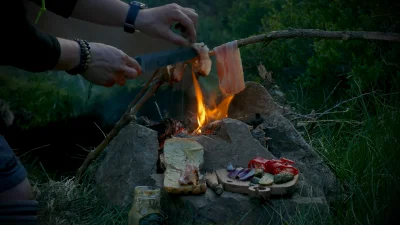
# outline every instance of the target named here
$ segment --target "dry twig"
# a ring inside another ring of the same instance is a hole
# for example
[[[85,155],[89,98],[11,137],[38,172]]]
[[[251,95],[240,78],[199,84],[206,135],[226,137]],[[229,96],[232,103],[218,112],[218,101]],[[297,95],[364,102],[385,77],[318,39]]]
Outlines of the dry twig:
[[[30,150],[19,156],[21,158],[26,155],[36,150],[44,148],[50,146],[50,144],[46,144],[48,145],[45,145],[38,147],[35,148]]]
[[[94,122],[94,123],[96,126],[100,131],[103,135],[105,137],[107,136],[105,134],[100,127]]]

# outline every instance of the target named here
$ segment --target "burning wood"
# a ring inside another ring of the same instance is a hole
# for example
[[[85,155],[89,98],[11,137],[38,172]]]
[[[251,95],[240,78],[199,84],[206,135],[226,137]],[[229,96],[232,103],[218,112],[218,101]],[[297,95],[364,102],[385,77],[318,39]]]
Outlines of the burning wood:
[[[205,135],[209,135],[214,134],[220,129],[221,121],[222,120],[216,120],[218,121],[214,121],[207,124],[201,128],[201,134]]]
[[[158,132],[158,138],[160,149],[162,149],[164,145],[165,140],[172,137],[177,134],[185,131],[185,128],[183,124],[179,121],[173,120],[169,118],[168,118],[158,123],[147,127]]]

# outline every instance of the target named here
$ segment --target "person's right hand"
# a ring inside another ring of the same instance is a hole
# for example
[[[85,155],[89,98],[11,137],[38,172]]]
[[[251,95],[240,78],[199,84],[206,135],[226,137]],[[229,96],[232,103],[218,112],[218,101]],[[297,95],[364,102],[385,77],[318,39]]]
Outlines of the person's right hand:
[[[114,47],[107,45],[99,43],[89,43],[91,51],[91,61],[86,72],[81,74],[85,79],[94,84],[101,85],[101,86],[110,87],[116,84],[123,86],[127,79],[134,79],[141,73],[141,69],[139,63],[135,60],[122,51]]]
[[[186,8],[174,3],[158,7],[140,10],[137,16],[135,23],[136,28],[140,31],[148,35],[162,38],[175,44],[183,46],[187,46],[196,41],[196,28],[198,20],[198,16],[194,9]],[[182,36],[175,33],[170,29],[174,23],[179,24],[182,32],[189,37],[189,41]]]

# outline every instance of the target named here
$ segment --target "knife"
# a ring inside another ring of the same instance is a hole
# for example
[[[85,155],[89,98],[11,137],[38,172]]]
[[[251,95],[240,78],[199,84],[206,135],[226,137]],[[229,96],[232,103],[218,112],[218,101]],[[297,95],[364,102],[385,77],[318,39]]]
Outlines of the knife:
[[[140,65],[143,73],[145,73],[149,71],[153,71],[159,68],[169,65],[173,65],[180,62],[184,62],[194,58],[198,56],[197,52],[194,48],[188,47],[180,47],[176,49],[168,50],[154,53],[150,53],[138,56],[134,58]]]

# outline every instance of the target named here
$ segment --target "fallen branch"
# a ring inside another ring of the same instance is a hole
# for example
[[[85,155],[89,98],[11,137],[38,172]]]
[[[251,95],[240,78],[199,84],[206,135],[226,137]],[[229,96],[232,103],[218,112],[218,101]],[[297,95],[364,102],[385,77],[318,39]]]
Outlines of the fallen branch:
[[[374,94],[375,92],[376,91],[371,91],[373,92],[364,93],[358,96],[356,96],[352,98],[346,100],[336,104],[336,105],[332,107],[321,113],[318,113],[317,119],[318,119],[323,116],[329,114],[332,110],[337,108],[344,104],[349,102],[360,98],[367,95]]]
[[[321,113],[312,113],[304,115],[296,113],[291,112],[283,115],[284,117],[291,116],[297,116],[295,117],[290,119],[290,121],[294,121],[300,119],[316,120],[320,115],[323,115],[345,113],[349,112],[349,108],[345,108],[347,109],[342,111],[337,111]]]
[[[341,120],[337,119],[339,120],[323,120],[307,121],[299,121],[299,124],[314,123],[325,123],[323,122],[328,123],[326,122],[335,123],[341,123],[356,124],[361,125],[365,123],[363,122],[352,120]]]
[[[88,154],[84,162],[78,170],[76,176],[76,181],[78,184],[85,171],[89,166],[91,162],[98,158],[98,157],[104,150],[107,146],[117,135],[124,127],[132,121],[135,120],[135,116],[140,109],[147,100],[154,95],[154,94],[158,89],[164,82],[165,77],[158,69],[151,80],[149,80],[148,85],[155,77],[158,82],[153,82],[150,86],[145,94],[138,100],[136,104],[128,109],[119,120],[111,131],[101,143],[101,144]],[[142,92],[138,94],[140,96]],[[135,99],[134,101],[131,103],[135,103]]]

